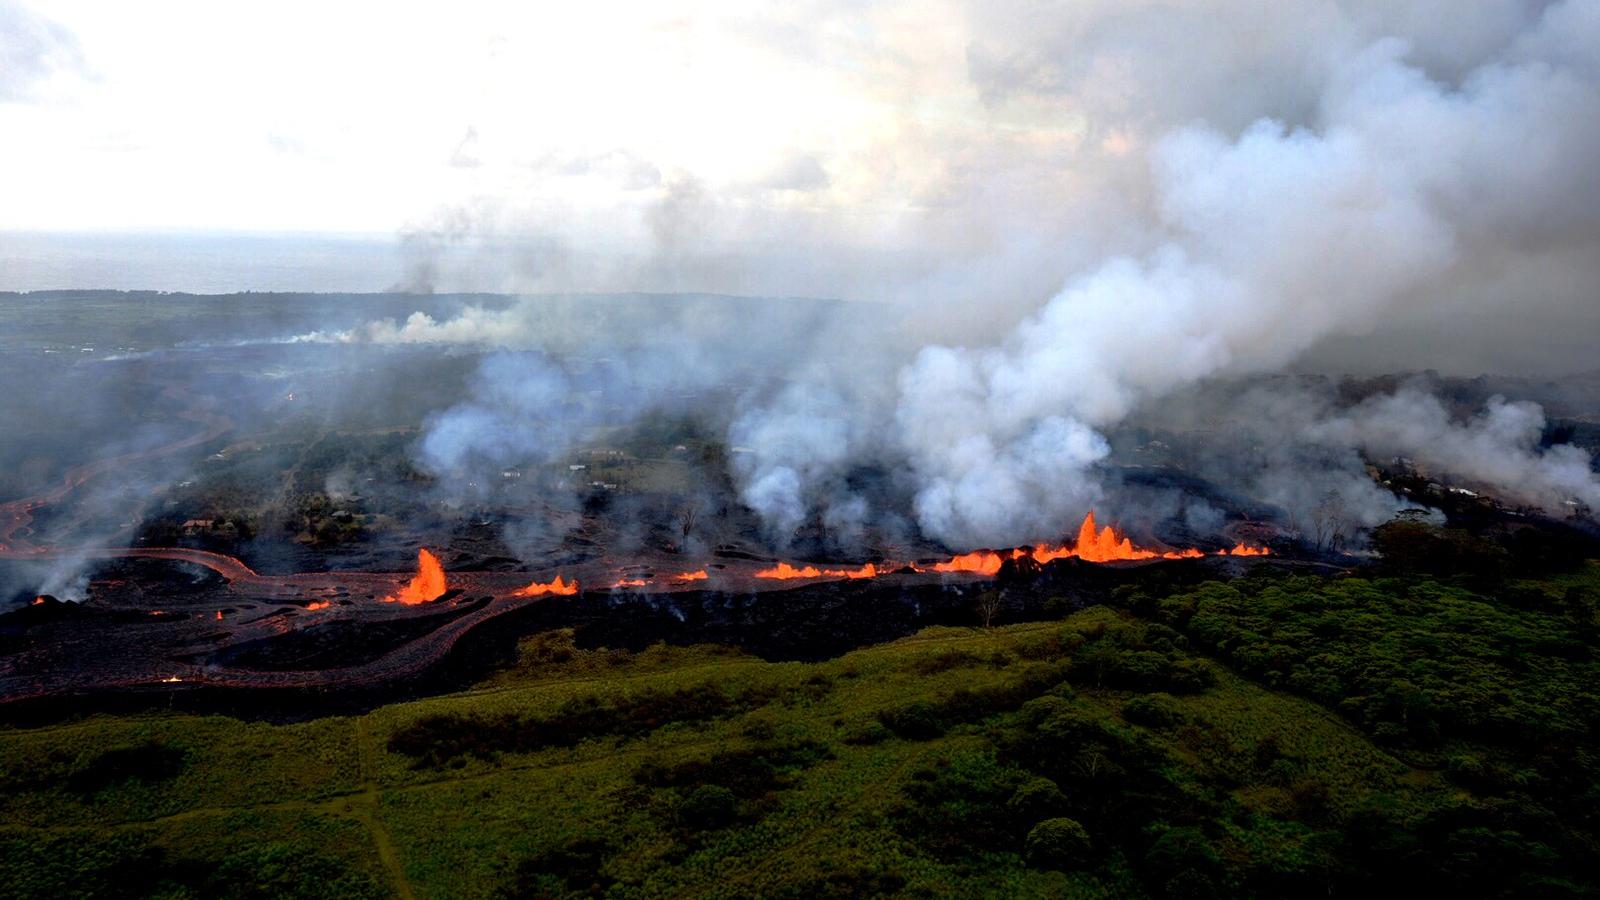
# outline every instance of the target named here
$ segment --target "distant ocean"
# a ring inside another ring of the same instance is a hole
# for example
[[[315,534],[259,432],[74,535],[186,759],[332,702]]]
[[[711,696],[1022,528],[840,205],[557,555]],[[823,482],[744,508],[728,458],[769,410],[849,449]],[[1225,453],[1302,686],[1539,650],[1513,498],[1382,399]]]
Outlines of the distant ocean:
[[[0,232],[0,291],[79,289],[154,290],[210,294],[246,291],[321,292],[369,292],[386,290],[403,281],[405,267],[397,240],[383,236],[359,237],[304,235],[207,235],[164,233],[123,234]]]

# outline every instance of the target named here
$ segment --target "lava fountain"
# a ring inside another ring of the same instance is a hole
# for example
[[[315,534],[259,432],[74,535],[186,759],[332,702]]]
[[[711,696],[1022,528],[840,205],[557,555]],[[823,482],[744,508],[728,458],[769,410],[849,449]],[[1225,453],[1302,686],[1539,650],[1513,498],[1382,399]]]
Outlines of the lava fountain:
[[[580,591],[576,580],[566,582],[559,573],[553,581],[545,583],[533,582],[512,593],[516,597],[561,596],[570,596],[576,594]]]
[[[931,571],[942,573],[965,573],[989,576],[998,574],[1005,560],[1030,557],[1041,565],[1058,559],[1075,558],[1097,563],[1140,560],[1200,558],[1208,554],[1198,549],[1154,550],[1138,547],[1112,526],[1098,527],[1092,509],[1081,524],[1074,542],[1071,546],[1043,544],[1006,550],[978,550],[956,556],[932,566]],[[755,577],[767,579],[872,578],[895,570],[897,566],[887,563],[882,569],[870,563],[858,569],[823,569],[811,564],[800,567],[782,562],[756,572]],[[1241,543],[1231,549],[1216,551],[1216,555],[1249,556],[1266,556],[1271,552],[1265,547],[1251,547]]]
[[[424,547],[418,551],[418,573],[399,593],[385,598],[385,602],[396,602],[407,605],[417,605],[431,601],[443,595],[447,588],[444,571],[437,557]]]

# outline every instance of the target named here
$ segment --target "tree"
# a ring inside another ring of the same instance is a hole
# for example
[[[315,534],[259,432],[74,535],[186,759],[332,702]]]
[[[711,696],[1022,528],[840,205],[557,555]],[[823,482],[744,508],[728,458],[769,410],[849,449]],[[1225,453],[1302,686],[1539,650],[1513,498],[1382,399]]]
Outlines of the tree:
[[[1220,886],[1224,876],[1222,860],[1198,827],[1184,826],[1167,830],[1157,838],[1145,854],[1142,875],[1165,895],[1172,897],[1203,898],[1226,895]]]
[[[704,829],[720,828],[732,823],[737,818],[737,798],[728,788],[717,785],[706,784],[695,787],[685,798],[679,810],[680,820],[689,827]]]
[[[975,601],[975,609],[985,628],[991,627],[994,620],[1002,609],[1004,604],[1004,598],[1002,592],[995,590],[988,590],[979,594]]]
[[[1077,868],[1088,860],[1092,845],[1088,833],[1080,823],[1071,818],[1059,817],[1044,820],[1034,827],[1027,836],[1025,844],[1025,856],[1029,864],[1040,868],[1061,869]]]
[[[1338,550],[1345,542],[1346,512],[1342,495],[1330,489],[1321,499],[1311,514],[1314,545],[1319,550]]]
[[[690,537],[694,531],[699,517],[699,510],[693,502],[684,504],[679,510],[676,517],[676,523],[680,538],[680,549],[686,547]]]
[[[1035,823],[1062,814],[1067,808],[1069,802],[1055,782],[1045,777],[1035,777],[1018,788],[1007,802],[1008,811],[1014,816],[1017,822],[1024,824]]]

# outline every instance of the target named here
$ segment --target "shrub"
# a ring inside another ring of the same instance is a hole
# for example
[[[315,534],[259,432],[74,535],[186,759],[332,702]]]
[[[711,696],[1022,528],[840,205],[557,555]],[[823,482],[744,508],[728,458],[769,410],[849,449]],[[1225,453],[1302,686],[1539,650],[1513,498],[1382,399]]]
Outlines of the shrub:
[[[733,792],[725,787],[713,784],[703,784],[692,789],[685,797],[678,811],[680,822],[687,826],[698,829],[715,829],[731,824],[737,817],[738,801]]]
[[[566,701],[553,713],[541,718],[514,714],[480,715],[440,714],[425,716],[395,731],[388,743],[388,750],[412,757],[417,766],[443,767],[470,756],[492,761],[499,753],[528,753],[551,747],[572,747],[587,739],[610,736],[631,738],[674,723],[693,723],[734,716],[771,701],[774,691],[751,689],[732,697],[706,684],[669,691],[649,690],[630,696],[615,698],[580,697]]]
[[[932,704],[925,701],[917,701],[905,706],[880,712],[877,717],[883,725],[899,737],[914,740],[929,740],[941,736],[947,728],[939,713]]]
[[[1161,895],[1171,897],[1201,898],[1225,896],[1221,884],[1224,876],[1221,859],[1201,831],[1194,827],[1178,827],[1167,830],[1158,837],[1145,854],[1142,873]]]
[[[614,848],[602,840],[585,836],[569,840],[523,861],[517,866],[513,883],[501,891],[501,896],[513,900],[567,895],[571,893],[599,895],[615,881],[601,871]]]
[[[1184,717],[1171,696],[1164,693],[1156,693],[1148,695],[1133,697],[1122,706],[1123,717],[1130,722],[1152,728],[1165,728],[1182,722]]]
[[[1062,815],[1068,809],[1068,800],[1054,781],[1040,776],[1027,781],[1015,791],[1007,802],[1007,809],[1019,824],[1028,826],[1046,819]]]
[[[1017,837],[1007,803],[1027,774],[1013,766],[1000,762],[991,751],[970,751],[957,754],[914,772],[904,790],[905,800],[892,815],[896,829],[936,857],[955,858],[983,851],[1014,850]]]
[[[840,864],[824,857],[817,865],[824,873],[803,875],[790,882],[779,885],[771,895],[776,900],[855,900],[861,898],[897,896],[905,888],[906,879],[896,872],[884,868],[882,863],[869,859],[865,862]]]
[[[1025,856],[1030,865],[1041,868],[1060,869],[1073,869],[1082,866],[1089,858],[1091,843],[1088,833],[1080,823],[1070,818],[1058,817],[1044,820],[1034,827],[1027,835],[1025,846]]]
[[[133,780],[149,783],[171,780],[181,773],[186,763],[187,753],[182,749],[151,741],[136,746],[113,749],[100,754],[68,777],[68,788],[79,793],[94,793],[122,782]]]
[[[892,732],[878,720],[857,723],[847,728],[842,737],[844,743],[857,746],[872,745],[880,743],[894,736]]]
[[[1166,691],[1172,693],[1199,693],[1215,685],[1216,675],[1200,660],[1184,658],[1174,660],[1166,654],[1151,650],[1132,650],[1120,648],[1101,641],[1083,651],[1072,673],[1074,682],[1095,686],[1140,691]]]
[[[692,760],[668,766],[651,761],[643,763],[633,776],[638,783],[656,788],[716,785],[727,789],[736,797],[745,799],[758,798],[770,792],[790,786],[796,773],[833,756],[826,746],[809,741],[796,741],[721,752],[702,760]]]
[[[910,667],[919,674],[929,675],[941,673],[955,669],[976,666],[983,661],[978,655],[964,649],[947,648],[933,654],[918,657]]]

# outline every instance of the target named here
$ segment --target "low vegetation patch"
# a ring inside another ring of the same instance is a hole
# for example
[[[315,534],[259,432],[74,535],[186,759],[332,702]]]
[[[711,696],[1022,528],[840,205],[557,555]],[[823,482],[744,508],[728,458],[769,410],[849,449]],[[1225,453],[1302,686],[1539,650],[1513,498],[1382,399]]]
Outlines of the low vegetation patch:
[[[544,716],[506,713],[492,715],[434,714],[419,719],[395,731],[388,743],[388,750],[413,758],[415,766],[440,768],[470,757],[492,761],[503,753],[531,753],[553,747],[571,747],[585,740],[608,737],[625,738],[641,735],[671,724],[698,723],[739,714],[772,701],[776,691],[751,689],[732,696],[715,687],[705,684],[671,690],[647,690],[634,695],[611,698],[588,696],[568,700],[552,713]]]
[[[414,896],[575,897],[1117,896],[1158,898],[1344,896],[1591,896],[1600,890],[1600,775],[1592,596],[1600,570],[1594,568],[1468,584],[1408,571],[1349,577],[1268,576],[1147,593],[1133,591],[1055,622],[977,629],[943,628],[820,663],[771,663],[710,648],[579,649],[563,631],[525,641],[521,661],[480,691],[377,710],[367,716],[280,726],[181,716],[101,717],[58,729],[0,731],[0,880],[8,896],[384,896],[408,889]],[[516,765],[468,765],[520,753]]]

